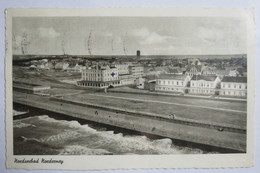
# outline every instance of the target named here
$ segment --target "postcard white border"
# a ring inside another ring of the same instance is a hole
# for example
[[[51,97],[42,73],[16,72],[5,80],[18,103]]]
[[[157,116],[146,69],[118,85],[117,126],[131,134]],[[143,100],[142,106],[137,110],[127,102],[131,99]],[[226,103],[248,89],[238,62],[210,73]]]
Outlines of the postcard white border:
[[[250,9],[213,8],[183,8],[161,7],[154,8],[99,8],[77,9],[8,9],[6,19],[7,28],[6,29],[6,44],[7,48],[6,55],[6,133],[6,151],[7,160],[6,162],[7,168],[24,169],[49,169],[72,170],[91,170],[114,169],[130,169],[173,168],[224,168],[245,167],[249,167],[253,166],[254,150],[254,120],[255,86],[255,44],[255,28],[254,11]],[[82,156],[46,156],[13,156],[13,149],[12,98],[12,18],[17,16],[27,16],[40,17],[55,16],[59,17],[64,16],[145,16],[149,17],[162,16],[177,17],[184,16],[201,17],[205,16],[210,17],[241,17],[246,18],[248,22],[247,26],[248,50],[247,54],[248,64],[248,104],[247,108],[248,112],[247,123],[247,153],[243,154],[210,154],[206,155],[200,154],[192,154],[188,155],[184,154],[180,155],[123,155],[101,156],[92,156],[86,155]],[[65,162],[62,165],[58,164],[45,164],[41,163],[37,164],[18,164],[14,163],[14,158],[44,158],[61,159]]]

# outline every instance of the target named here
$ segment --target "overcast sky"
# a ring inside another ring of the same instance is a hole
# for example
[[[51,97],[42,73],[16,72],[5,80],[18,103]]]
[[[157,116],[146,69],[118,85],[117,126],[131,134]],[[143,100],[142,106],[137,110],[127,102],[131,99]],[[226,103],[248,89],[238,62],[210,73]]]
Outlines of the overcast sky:
[[[28,47],[28,54],[62,54],[62,43],[64,40],[64,48],[67,54],[82,55],[114,55],[132,55],[136,54],[136,50],[140,50],[142,55],[166,55],[199,54],[246,54],[246,25],[244,20],[237,18],[228,18],[184,17],[127,17],[34,17],[17,17],[13,19],[13,39],[13,48],[14,54],[21,54],[21,42],[22,34],[26,32],[30,43]],[[87,41],[91,31],[91,33],[89,44],[89,52]]]

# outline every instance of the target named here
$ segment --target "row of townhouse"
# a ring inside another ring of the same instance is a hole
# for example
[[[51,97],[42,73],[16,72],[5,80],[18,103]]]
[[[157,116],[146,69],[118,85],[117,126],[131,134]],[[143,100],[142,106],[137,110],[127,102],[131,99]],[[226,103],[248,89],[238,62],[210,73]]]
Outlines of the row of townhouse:
[[[224,76],[222,80],[217,76],[201,75],[193,75],[192,77],[188,75],[176,75],[162,74],[157,77],[155,87],[155,91],[173,92],[182,93],[196,94],[209,95],[233,96],[237,96],[244,97],[247,95],[247,78],[245,77],[238,77]]]

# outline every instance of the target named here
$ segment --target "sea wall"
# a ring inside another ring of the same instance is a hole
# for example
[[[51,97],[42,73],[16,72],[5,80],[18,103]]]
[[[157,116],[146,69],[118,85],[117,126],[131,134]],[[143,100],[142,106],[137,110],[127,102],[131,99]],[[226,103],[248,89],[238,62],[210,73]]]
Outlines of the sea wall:
[[[100,123],[118,127],[156,135],[179,140],[216,147],[233,150],[239,152],[246,152],[246,134],[242,133],[237,133],[225,131],[221,132],[215,129],[193,126],[182,124],[175,123],[171,121],[163,120],[158,119],[160,118],[145,116],[141,116],[137,114],[129,114],[114,110],[107,110],[100,106],[101,107],[96,106],[96,107],[80,104],[72,104],[71,101],[65,101],[57,99],[53,99],[47,98],[41,99],[41,96],[32,95],[26,102],[22,99],[18,99],[14,98],[14,103],[25,104],[32,107],[48,110],[49,111],[67,115],[73,117],[92,121]]]

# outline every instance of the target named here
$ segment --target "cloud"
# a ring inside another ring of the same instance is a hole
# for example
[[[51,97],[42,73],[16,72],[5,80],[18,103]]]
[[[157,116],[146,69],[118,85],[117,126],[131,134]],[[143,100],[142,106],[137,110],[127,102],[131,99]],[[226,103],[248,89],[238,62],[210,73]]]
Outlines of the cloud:
[[[151,44],[161,43],[165,42],[171,38],[172,37],[166,36],[162,36],[156,33],[151,33],[150,35],[146,37],[143,41],[140,41],[140,44],[144,45]]]
[[[131,32],[131,36],[132,35],[136,37],[140,37],[138,38],[137,39],[141,45],[145,45],[158,44],[166,42],[173,38],[172,36],[162,35],[161,35],[156,32],[149,31],[147,28],[139,28],[141,29],[136,29]]]
[[[150,35],[150,33],[147,28],[142,28],[140,29],[136,29],[131,32],[131,34],[137,37],[146,37]]]
[[[216,42],[225,40],[226,36],[225,35],[225,31],[224,33],[221,29],[217,28],[213,28],[215,29],[211,28],[201,27],[198,30],[198,35],[199,39],[202,39],[200,40],[205,41],[209,43],[216,43]]]
[[[37,30],[39,30],[39,36],[43,38],[55,38],[61,35],[59,34],[61,33],[56,32],[54,28],[50,27],[50,28],[41,27]]]

